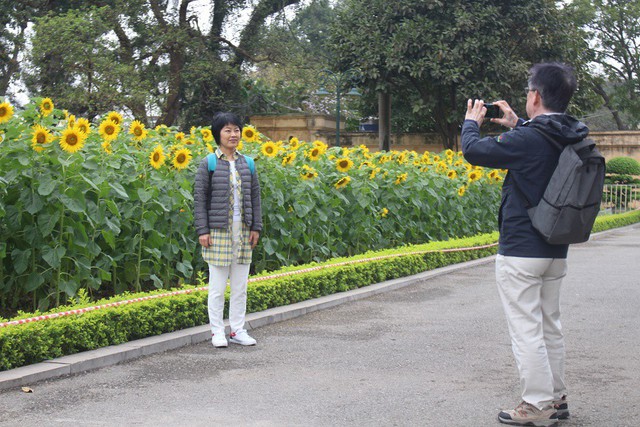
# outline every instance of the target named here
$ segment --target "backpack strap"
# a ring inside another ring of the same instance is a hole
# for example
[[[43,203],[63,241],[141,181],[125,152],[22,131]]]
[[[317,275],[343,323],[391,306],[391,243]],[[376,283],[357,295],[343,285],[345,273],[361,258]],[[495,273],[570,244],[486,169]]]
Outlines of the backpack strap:
[[[207,155],[208,165],[208,169],[210,173],[214,172],[216,168],[217,164],[217,157],[215,153],[211,153]],[[247,155],[243,155],[247,163],[249,168],[252,175],[255,173],[255,160],[251,157]]]
[[[255,162],[253,158],[246,155],[244,155],[244,157],[247,163],[249,168],[252,175],[255,173]]]
[[[208,165],[208,169],[210,173],[214,172],[216,168],[217,164],[217,156],[214,154],[216,153],[211,153],[207,155]]]

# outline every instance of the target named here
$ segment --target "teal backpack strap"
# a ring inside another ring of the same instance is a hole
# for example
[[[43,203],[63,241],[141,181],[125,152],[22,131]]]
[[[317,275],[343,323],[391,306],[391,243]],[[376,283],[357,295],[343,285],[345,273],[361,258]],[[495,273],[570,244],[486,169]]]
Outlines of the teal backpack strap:
[[[217,162],[217,156],[213,153],[209,154],[208,154],[207,158],[208,162],[208,168],[209,172],[214,172],[216,168]]]
[[[208,168],[209,172],[214,172],[216,168],[217,164],[217,156],[213,153],[207,155],[208,164]],[[253,158],[246,155],[244,155],[246,161],[250,170],[252,175],[255,173],[255,162]]]
[[[252,175],[255,173],[255,162],[253,158],[246,155],[244,155],[246,161],[248,165]]]

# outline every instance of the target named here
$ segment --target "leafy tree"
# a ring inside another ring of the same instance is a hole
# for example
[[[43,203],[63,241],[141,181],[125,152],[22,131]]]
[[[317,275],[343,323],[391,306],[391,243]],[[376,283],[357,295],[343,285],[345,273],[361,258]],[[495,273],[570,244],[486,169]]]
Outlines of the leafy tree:
[[[431,117],[436,129],[443,137],[447,148],[453,149],[468,98],[507,99],[518,111],[524,111],[523,106],[527,72],[532,63],[548,60],[559,60],[581,66],[580,43],[562,11],[557,8],[555,2],[546,0],[474,1],[450,0],[402,0],[391,2],[384,0],[345,0],[332,34],[332,44],[343,66],[358,66],[362,71],[366,83],[377,91],[390,91],[394,97],[410,101],[413,114]]]
[[[74,113],[92,118],[101,113],[114,108],[128,107],[138,119],[147,120],[145,105],[151,89],[148,80],[141,79],[131,61],[127,60],[126,55],[114,48],[114,42],[105,36],[110,30],[108,18],[110,14],[109,8],[83,10],[72,10],[59,14],[50,14],[36,21],[31,58],[32,69],[27,70],[25,80],[28,87],[32,92],[51,97]]]
[[[627,128],[617,111],[627,112],[629,123],[632,127],[637,127],[640,123],[640,0],[598,0],[594,1],[576,0],[566,7],[592,41],[594,57],[593,61],[601,71],[601,78],[596,81],[595,89],[602,97],[606,105],[612,113],[619,129]]]
[[[257,42],[268,56],[270,60],[259,63],[248,74],[244,87],[244,98],[251,113],[282,113],[312,109],[309,105],[321,102],[311,92],[318,88],[320,71],[329,67],[331,55],[326,46],[329,35],[329,29],[336,17],[336,13],[329,0],[312,0],[308,5],[299,5],[292,20],[281,14],[268,25],[264,26],[259,32]]]
[[[106,1],[69,1],[51,2],[56,14],[46,15],[37,21],[36,33],[42,35],[34,39],[33,70],[29,71],[28,85],[34,91],[69,100],[74,94],[80,97],[74,107],[80,112],[102,111],[101,101],[113,108],[127,108],[137,119],[170,125],[180,123],[186,125],[207,122],[215,111],[231,109],[238,104],[241,95],[240,76],[243,65],[268,60],[262,53],[256,37],[257,30],[270,16],[301,0],[260,0],[249,6],[245,0],[210,0],[211,16],[204,29],[197,17],[203,9],[196,9],[194,0],[110,0]],[[236,44],[224,37],[225,24],[233,21],[236,14],[252,7],[249,21],[240,32],[240,42]],[[71,29],[82,35],[70,41]],[[188,106],[189,119],[184,118],[184,106]],[[108,96],[108,87],[113,95]]]
[[[26,38],[25,32],[32,17],[39,6],[43,8],[45,1],[23,1],[19,2],[2,0],[0,3],[0,95],[5,95],[12,81],[14,81],[20,70],[20,57],[24,53]]]

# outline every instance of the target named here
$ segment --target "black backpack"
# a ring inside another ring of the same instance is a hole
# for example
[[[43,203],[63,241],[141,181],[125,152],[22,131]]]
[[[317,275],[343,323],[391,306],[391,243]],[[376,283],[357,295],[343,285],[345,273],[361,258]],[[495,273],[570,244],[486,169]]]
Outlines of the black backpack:
[[[533,206],[520,190],[527,202],[527,211],[534,227],[548,244],[569,244],[585,242],[589,239],[592,228],[599,211],[601,203],[605,176],[605,159],[595,146],[595,141],[588,139],[564,147],[544,132],[535,129],[540,133],[561,152],[558,163],[553,173],[541,199],[537,206]]]

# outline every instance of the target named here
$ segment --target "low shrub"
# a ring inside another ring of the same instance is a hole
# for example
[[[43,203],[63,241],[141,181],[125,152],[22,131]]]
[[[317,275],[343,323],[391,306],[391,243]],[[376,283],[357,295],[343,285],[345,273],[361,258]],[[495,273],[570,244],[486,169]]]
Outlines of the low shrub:
[[[610,174],[623,175],[640,175],[640,162],[632,158],[628,157],[616,157],[609,160],[606,164],[606,172]]]

